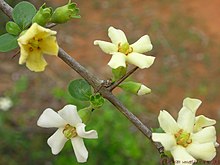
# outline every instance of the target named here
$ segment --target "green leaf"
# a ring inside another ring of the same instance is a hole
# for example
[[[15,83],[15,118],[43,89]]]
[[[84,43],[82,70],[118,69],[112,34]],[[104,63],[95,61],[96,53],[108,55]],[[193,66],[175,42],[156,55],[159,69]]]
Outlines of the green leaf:
[[[77,79],[72,81],[71,81],[68,87],[68,90],[71,96],[79,100],[84,101],[89,101],[92,94],[91,86],[83,79]]]
[[[19,3],[14,7],[12,14],[13,20],[19,25],[22,30],[24,30],[31,24],[32,20],[32,19],[35,15],[36,14],[36,10],[35,6],[28,2],[24,1],[23,1]]]
[[[18,45],[17,40],[18,36],[15,36],[8,33],[1,35],[0,38],[0,52],[8,52],[18,47]]]
[[[7,21],[6,27],[6,31],[10,34],[15,35],[19,35],[21,31],[20,27],[14,22],[10,21],[8,23]]]

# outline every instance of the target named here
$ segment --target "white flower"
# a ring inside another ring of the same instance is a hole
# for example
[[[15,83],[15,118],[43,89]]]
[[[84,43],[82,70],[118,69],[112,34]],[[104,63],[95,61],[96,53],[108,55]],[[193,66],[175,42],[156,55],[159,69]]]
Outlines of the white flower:
[[[98,138],[97,132],[95,130],[85,131],[85,124],[83,124],[81,119],[77,112],[77,110],[76,106],[72,105],[66,105],[64,108],[57,112],[53,111],[52,109],[48,108],[44,111],[38,120],[37,125],[41,127],[50,128],[54,127],[59,129],[47,140],[48,145],[50,146],[53,154],[58,154],[62,149],[63,148],[66,141],[70,139],[78,162],[86,162],[88,157],[88,152],[84,145],[83,138],[94,139]]]
[[[152,45],[149,36],[147,35],[142,36],[139,40],[134,43],[130,45],[129,44],[126,37],[124,32],[121,30],[113,28],[115,27],[110,27],[108,30],[108,35],[112,42],[112,43],[104,41],[98,40],[94,40],[94,45],[98,45],[105,53],[113,55],[112,56],[112,57],[108,64],[111,68],[115,69],[121,66],[126,68],[126,62],[127,62],[134,65],[139,67],[141,69],[150,67],[153,64],[155,57],[151,56],[147,56],[141,53],[149,52],[148,51],[152,50]]]
[[[13,103],[11,99],[7,97],[0,97],[0,109],[4,111],[6,111],[10,109],[13,105]]]
[[[185,165],[190,165],[196,162],[196,159],[201,159],[207,161],[211,161],[215,157],[216,153],[215,144],[216,146],[216,131],[214,126],[210,126],[216,122],[209,122],[206,124],[198,124],[199,120],[208,121],[208,119],[201,119],[202,116],[195,118],[195,114],[197,110],[201,103],[201,101],[197,99],[186,98],[183,102],[183,106],[179,113],[177,123],[170,114],[166,111],[161,111],[158,118],[160,126],[166,133],[153,133],[152,136],[153,141],[161,143],[166,151],[170,151],[173,157],[176,164],[180,165],[184,164]],[[195,133],[194,129],[194,124],[202,126]],[[206,123],[208,122],[200,122],[202,123]]]

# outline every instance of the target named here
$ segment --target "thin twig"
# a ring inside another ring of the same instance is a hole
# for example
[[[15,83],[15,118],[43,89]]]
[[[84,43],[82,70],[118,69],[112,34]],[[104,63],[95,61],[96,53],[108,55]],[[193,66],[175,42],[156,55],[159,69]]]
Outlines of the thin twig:
[[[108,88],[111,92],[114,88],[115,88],[127,78],[132,74],[139,68],[137,67],[136,67],[132,69],[123,76],[117,81]]]
[[[58,57],[61,59],[74,70],[80,75],[96,90],[98,89],[100,94],[110,102],[129,120],[147,137],[151,140],[152,131],[146,126],[133,114],[111,93],[111,90],[104,86],[100,89],[100,86],[102,81],[99,79],[80,64],[73,58],[61,48],[59,50]],[[4,0],[0,0],[0,9],[7,15],[11,18],[11,15],[12,9]],[[153,143],[159,152],[159,153],[163,153],[164,149],[160,143],[153,142]],[[128,78],[126,77],[117,82],[119,85],[124,79]],[[132,72],[133,72],[138,68],[134,68]],[[116,87],[115,84],[112,88],[114,89]],[[129,72],[128,76],[131,74]]]
[[[0,0],[0,8],[11,20],[12,18],[12,14],[13,8],[9,5],[3,0]]]

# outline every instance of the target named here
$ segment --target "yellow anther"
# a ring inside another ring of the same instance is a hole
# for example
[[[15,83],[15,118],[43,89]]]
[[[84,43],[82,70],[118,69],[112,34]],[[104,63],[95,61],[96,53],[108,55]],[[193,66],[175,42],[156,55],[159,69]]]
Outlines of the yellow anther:
[[[68,124],[64,127],[63,132],[64,136],[68,139],[70,139],[77,136],[76,128]]]
[[[192,143],[192,139],[190,137],[190,133],[185,132],[183,131],[185,130],[181,129],[175,134],[174,134],[176,141],[177,144],[183,146],[183,147],[187,147],[188,145]]]

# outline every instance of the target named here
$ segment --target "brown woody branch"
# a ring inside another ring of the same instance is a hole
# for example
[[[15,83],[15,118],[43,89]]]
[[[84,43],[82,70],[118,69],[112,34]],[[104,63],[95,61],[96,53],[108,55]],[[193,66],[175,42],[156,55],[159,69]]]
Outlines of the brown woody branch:
[[[99,89],[99,93],[116,107],[121,113],[139,129],[145,136],[151,140],[152,133],[150,129],[146,126],[132,113],[112,94],[111,90],[112,90],[118,85],[131,74],[130,72],[127,76],[127,77],[124,77],[116,84],[110,87],[110,89],[104,86],[103,87],[100,79],[99,79],[80,64],[73,58],[61,48],[59,50],[58,57],[61,59],[74,70],[80,75],[93,87],[95,91]],[[4,0],[0,0],[0,8],[8,17],[12,19],[12,12],[13,8],[7,4]],[[153,143],[156,147],[158,149],[159,153],[163,153],[165,151],[160,143],[153,142]],[[135,68],[131,71],[133,72],[138,68]]]
[[[3,12],[11,19],[12,19],[12,14],[13,8],[7,4],[4,0],[0,0],[0,7]]]

